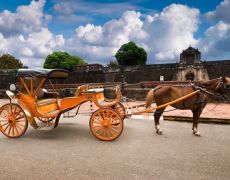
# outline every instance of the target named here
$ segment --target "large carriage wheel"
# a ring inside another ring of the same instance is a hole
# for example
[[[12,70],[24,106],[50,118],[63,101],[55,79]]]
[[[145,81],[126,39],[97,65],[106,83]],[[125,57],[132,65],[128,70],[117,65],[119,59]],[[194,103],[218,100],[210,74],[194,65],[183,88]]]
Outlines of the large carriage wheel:
[[[114,140],[120,136],[123,130],[123,120],[119,113],[112,109],[99,109],[93,113],[90,119],[90,123],[89,121],[91,131],[95,137],[96,137],[101,140],[107,141],[111,141]]]
[[[120,115],[124,120],[125,114],[126,116],[126,111],[124,105],[122,103],[118,102],[116,105],[115,104],[113,108],[120,114]]]
[[[10,138],[16,138],[22,136],[26,131],[28,127],[28,123],[26,115],[22,108],[18,105],[17,104],[9,103],[10,104],[6,104],[0,108],[0,126],[2,133],[6,136]]]

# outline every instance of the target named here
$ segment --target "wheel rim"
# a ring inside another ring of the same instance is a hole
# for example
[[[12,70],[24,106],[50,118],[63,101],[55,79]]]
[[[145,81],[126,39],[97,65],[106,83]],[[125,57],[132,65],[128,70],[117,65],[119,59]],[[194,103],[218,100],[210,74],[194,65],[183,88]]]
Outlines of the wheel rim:
[[[119,137],[123,130],[123,121],[120,115],[115,111],[111,109],[100,109],[93,113],[93,114],[90,119],[90,125],[91,131],[94,135],[96,137],[100,139],[101,140],[109,141],[114,140]]]
[[[2,133],[8,137],[13,138],[19,137],[23,135],[27,129],[28,125],[28,122],[26,116],[24,112],[20,106],[16,104],[7,104],[2,107],[1,106],[0,115],[0,125]]]
[[[120,116],[124,119],[125,114],[126,116],[126,112],[125,108],[122,103],[118,102],[115,106],[116,111],[120,114]]]

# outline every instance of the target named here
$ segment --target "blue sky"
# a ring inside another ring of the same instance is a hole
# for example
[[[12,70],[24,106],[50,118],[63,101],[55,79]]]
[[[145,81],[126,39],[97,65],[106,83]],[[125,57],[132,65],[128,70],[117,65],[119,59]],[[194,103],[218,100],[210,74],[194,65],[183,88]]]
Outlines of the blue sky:
[[[31,67],[41,67],[46,56],[54,51],[60,50],[69,52],[74,55],[79,55],[85,59],[90,63],[97,63],[106,64],[115,57],[114,55],[121,45],[129,41],[134,41],[139,45],[145,48],[148,54],[148,59],[147,63],[164,63],[179,62],[179,53],[190,45],[200,49],[203,60],[230,59],[230,0],[183,0],[137,0],[129,1],[101,0],[97,1],[89,0],[39,0],[35,1],[23,0],[0,0],[0,53],[10,53],[20,59],[26,64]]]

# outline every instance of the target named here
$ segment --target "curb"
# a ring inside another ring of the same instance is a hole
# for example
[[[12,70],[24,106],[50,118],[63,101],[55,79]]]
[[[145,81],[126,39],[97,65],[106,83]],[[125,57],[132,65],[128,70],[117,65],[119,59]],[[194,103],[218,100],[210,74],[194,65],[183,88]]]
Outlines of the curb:
[[[201,117],[199,120],[199,122],[206,123],[211,123],[226,124],[230,124],[230,119],[220,118],[211,118]],[[192,120],[192,117],[180,116],[163,116],[163,120],[170,121],[175,121],[188,122],[192,122],[193,118]]]

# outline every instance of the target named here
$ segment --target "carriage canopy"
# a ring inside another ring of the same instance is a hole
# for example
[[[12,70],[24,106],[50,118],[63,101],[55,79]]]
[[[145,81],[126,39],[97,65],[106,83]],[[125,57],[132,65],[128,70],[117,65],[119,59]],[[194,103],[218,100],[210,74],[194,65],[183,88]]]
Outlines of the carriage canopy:
[[[50,78],[56,78],[58,79],[67,78],[69,74],[69,71],[62,69],[18,69],[18,72],[17,73],[19,77],[33,77]]]

